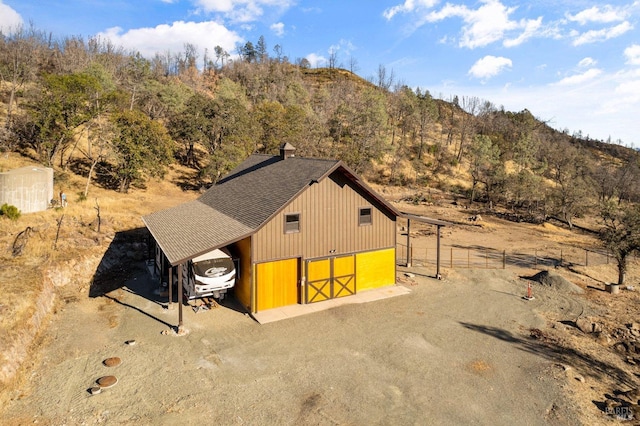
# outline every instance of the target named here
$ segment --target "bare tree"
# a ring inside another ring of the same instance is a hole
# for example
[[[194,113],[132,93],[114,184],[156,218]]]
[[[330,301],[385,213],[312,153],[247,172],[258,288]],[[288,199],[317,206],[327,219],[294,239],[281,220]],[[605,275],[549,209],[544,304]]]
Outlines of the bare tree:
[[[140,90],[140,86],[143,85],[150,72],[150,63],[138,53],[137,54],[130,56],[124,75],[124,83],[131,93],[129,105],[129,111],[133,110]],[[170,52],[166,54],[170,57]],[[168,57],[164,58],[169,61]]]
[[[359,65],[357,60],[354,56],[350,56],[349,61],[349,69],[352,74],[355,74],[359,69]]]
[[[225,63],[228,59],[230,55],[227,51],[217,44],[214,48],[215,57],[216,57],[215,63],[216,65],[220,64],[219,67],[224,67]]]
[[[273,49],[273,50],[276,55],[276,59],[279,63],[280,62],[282,61],[283,53],[283,49],[281,45],[280,44],[276,44]]]
[[[477,120],[476,115],[479,113],[482,102],[479,98],[463,96],[460,106],[462,110],[458,120],[460,140],[456,156],[458,162],[461,161],[468,142],[474,139]]]
[[[16,100],[17,93],[30,81],[35,78],[38,71],[37,66],[40,52],[45,46],[45,35],[37,30],[31,25],[29,28],[19,27],[10,36],[3,36],[0,32],[0,79],[8,84],[9,88],[9,98],[7,106],[7,115],[6,126],[10,129],[12,122],[11,120]]]
[[[336,67],[338,55],[338,51],[335,47],[331,47],[329,50],[328,66],[330,69],[334,69]]]
[[[418,89],[416,94],[418,102],[417,105],[417,121],[418,125],[419,147],[418,158],[422,160],[427,133],[429,128],[438,116],[438,110],[433,99],[428,91],[422,92]]]
[[[384,65],[380,64],[378,68],[377,79],[377,86],[382,89],[389,90],[393,85],[395,77],[394,76],[394,71],[392,70],[388,73],[386,68]]]

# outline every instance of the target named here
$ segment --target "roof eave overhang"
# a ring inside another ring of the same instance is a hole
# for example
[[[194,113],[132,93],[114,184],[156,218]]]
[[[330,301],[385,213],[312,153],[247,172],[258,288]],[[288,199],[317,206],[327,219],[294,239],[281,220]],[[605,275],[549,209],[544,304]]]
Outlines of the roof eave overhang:
[[[438,226],[451,226],[452,223],[415,214],[404,212],[400,212],[399,216],[406,219],[413,220],[433,225]]]

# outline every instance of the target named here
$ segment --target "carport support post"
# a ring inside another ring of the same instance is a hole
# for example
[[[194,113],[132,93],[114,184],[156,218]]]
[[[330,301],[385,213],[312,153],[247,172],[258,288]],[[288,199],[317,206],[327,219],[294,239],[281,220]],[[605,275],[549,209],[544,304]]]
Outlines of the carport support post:
[[[182,304],[183,299],[182,282],[182,271],[183,265],[182,263],[178,265],[178,290],[177,288],[178,294],[179,315],[178,328],[178,334],[181,334],[183,330],[183,308]]]
[[[411,263],[410,242],[410,231],[411,219],[407,218],[407,225],[406,244],[407,248],[406,257],[406,267],[412,267]]]
[[[438,280],[442,279],[440,272],[440,265],[441,255],[440,250],[441,230],[441,226],[437,224],[437,248],[436,277]]]
[[[174,267],[172,265],[169,269],[168,274],[168,303],[167,308],[170,309],[172,308],[172,302],[173,294],[172,296],[173,280],[173,271]]]

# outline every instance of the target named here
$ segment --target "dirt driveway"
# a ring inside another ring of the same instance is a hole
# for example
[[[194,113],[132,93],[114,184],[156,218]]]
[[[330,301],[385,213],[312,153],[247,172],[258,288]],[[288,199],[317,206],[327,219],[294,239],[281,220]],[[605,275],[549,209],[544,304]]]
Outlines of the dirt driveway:
[[[143,287],[148,275],[141,269],[120,289],[104,297],[71,303],[56,315],[28,385],[17,391],[0,419],[2,424],[252,424],[312,424],[317,425],[364,424],[582,424],[584,419],[563,391],[577,381],[572,371],[563,366],[561,356],[531,337],[530,329],[545,329],[546,323],[539,311],[584,309],[578,304],[542,294],[533,302],[524,301],[525,284],[513,270],[483,270],[449,271],[441,282],[426,276],[432,272],[414,267],[415,278],[402,280],[412,290],[410,294],[360,305],[349,305],[261,326],[231,305],[197,313],[185,309],[186,336],[161,333],[177,321],[177,310],[169,311],[128,289]],[[119,383],[93,396],[87,391],[100,376],[115,375]],[[121,357],[122,365],[109,368],[101,363],[108,357]],[[134,338],[136,345],[124,344]]]

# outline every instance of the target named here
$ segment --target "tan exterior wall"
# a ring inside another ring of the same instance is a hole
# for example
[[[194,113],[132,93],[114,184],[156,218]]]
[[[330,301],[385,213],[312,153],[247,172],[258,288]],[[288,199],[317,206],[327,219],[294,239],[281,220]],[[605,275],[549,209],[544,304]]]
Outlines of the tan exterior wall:
[[[296,257],[306,259],[344,253],[353,253],[361,251],[395,247],[395,217],[384,213],[374,199],[365,194],[361,194],[356,187],[338,172],[316,184],[313,184],[253,236],[254,263]],[[284,234],[284,218],[286,213],[300,213],[300,232]],[[362,226],[358,224],[360,207],[372,207],[372,224]]]

